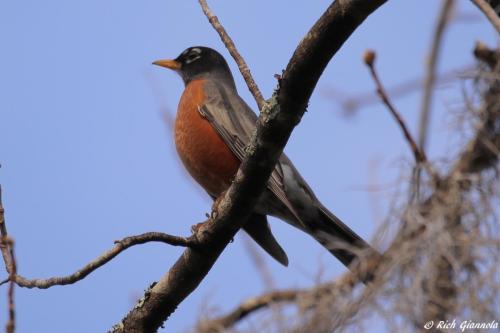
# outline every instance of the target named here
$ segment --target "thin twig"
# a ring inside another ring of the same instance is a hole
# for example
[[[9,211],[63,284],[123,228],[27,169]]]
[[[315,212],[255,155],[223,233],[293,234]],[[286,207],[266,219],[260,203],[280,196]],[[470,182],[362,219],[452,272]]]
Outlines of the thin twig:
[[[6,244],[10,249],[11,261],[12,265],[12,269],[9,275],[9,282],[10,280],[8,291],[8,321],[6,325],[6,333],[14,333],[15,329],[15,311],[14,292],[16,283],[15,279],[17,272],[17,268],[16,261],[14,253],[14,246],[12,238],[2,238],[2,242]]]
[[[10,275],[13,269],[13,264],[11,261],[11,256],[9,248],[7,244],[3,242],[0,242],[0,248],[7,272]],[[7,239],[8,235],[7,228],[5,223],[4,210],[2,202],[2,189],[0,185],[0,237],[3,239]]]
[[[394,107],[388,97],[374,67],[375,57],[375,51],[367,50],[364,55],[364,62],[368,67],[374,81],[376,85],[377,93],[383,102],[387,107],[399,125],[406,139],[409,144],[412,151],[415,159],[417,163],[427,163],[427,159],[425,154],[417,145],[401,116],[399,114]]]
[[[222,41],[233,58],[236,62],[241,73],[246,82],[249,89],[257,103],[259,110],[263,110],[262,109],[265,103],[263,96],[254,80],[252,76],[249,68],[245,61],[238,51],[233,41],[228,34],[217,18],[208,6],[206,0],[198,0],[201,6],[204,13],[208,19],[210,23],[219,35]]]
[[[140,235],[127,237],[121,240],[115,242],[115,246],[98,257],[74,273],[70,275],[62,277],[53,277],[45,279],[28,279],[19,275],[15,274],[14,279],[17,285],[21,287],[46,289],[58,285],[63,285],[72,284],[83,279],[92,272],[104,265],[125,250],[133,246],[150,242],[160,242],[175,246],[180,246],[193,248],[197,248],[198,244],[194,237],[189,238],[174,236],[157,232],[149,232]]]
[[[424,87],[420,117],[418,135],[418,144],[421,149],[425,149],[427,145],[427,142],[429,122],[434,89],[436,78],[436,69],[442,43],[442,38],[448,22],[450,21],[451,13],[454,7],[454,0],[443,0],[443,1],[439,16],[435,29],[430,52],[427,62]]]
[[[485,15],[492,24],[496,30],[496,31],[500,33],[500,18],[493,8],[485,1],[483,0],[471,0]]]
[[[451,13],[454,7],[454,0],[442,0],[442,6],[437,21],[433,36],[429,54],[426,62],[426,66],[424,86],[418,131],[418,141],[419,147],[423,150],[425,150],[427,146],[429,122],[430,121],[433,97],[436,80],[436,71],[439,54],[441,49],[444,32],[451,18]],[[413,176],[412,183],[410,187],[410,198],[416,199],[420,199],[421,173],[420,165],[417,164],[413,169]]]
[[[9,275],[9,277],[5,282],[10,281],[8,292],[8,320],[6,326],[6,333],[13,333],[15,330],[15,305],[14,300],[15,278],[17,270],[17,267],[15,259],[13,241],[8,235],[5,223],[3,203],[2,200],[2,190],[0,185],[0,233],[1,231],[0,239],[1,247],[4,258],[6,264],[6,268]]]

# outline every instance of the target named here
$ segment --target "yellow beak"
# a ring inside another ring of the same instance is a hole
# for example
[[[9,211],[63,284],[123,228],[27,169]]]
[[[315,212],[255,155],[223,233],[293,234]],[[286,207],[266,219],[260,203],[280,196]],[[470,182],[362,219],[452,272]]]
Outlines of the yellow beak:
[[[168,59],[164,60],[158,60],[153,62],[152,64],[170,69],[176,71],[176,70],[180,70],[181,66],[181,63],[175,60],[171,60]]]

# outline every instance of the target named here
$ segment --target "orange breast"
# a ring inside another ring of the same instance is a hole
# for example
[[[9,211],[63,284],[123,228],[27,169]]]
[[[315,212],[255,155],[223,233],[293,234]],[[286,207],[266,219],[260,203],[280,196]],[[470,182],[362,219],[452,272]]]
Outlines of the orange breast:
[[[200,115],[198,108],[202,103],[204,99],[203,80],[193,80],[186,87],[182,96],[179,104],[175,122],[175,142],[178,153],[184,165],[192,177],[211,195],[217,197],[230,186],[231,181],[235,174],[240,164],[238,159],[231,151],[208,121]]]

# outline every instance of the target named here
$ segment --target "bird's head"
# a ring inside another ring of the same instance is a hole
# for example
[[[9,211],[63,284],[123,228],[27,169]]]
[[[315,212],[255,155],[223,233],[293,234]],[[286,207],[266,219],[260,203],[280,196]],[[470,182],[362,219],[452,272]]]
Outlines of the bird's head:
[[[195,46],[186,49],[176,58],[172,60],[170,59],[160,60],[153,62],[153,64],[173,70],[181,76],[185,84],[187,84],[194,79],[199,78],[203,78],[211,76],[218,76],[222,78],[226,77],[228,79],[232,82],[232,76],[228,65],[222,55],[215,50],[207,47]]]

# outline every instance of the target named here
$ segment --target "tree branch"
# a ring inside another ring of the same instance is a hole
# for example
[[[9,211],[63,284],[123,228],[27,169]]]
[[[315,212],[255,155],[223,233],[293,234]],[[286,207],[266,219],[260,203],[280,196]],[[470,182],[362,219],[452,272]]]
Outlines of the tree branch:
[[[175,236],[157,232],[149,232],[140,235],[127,237],[121,240],[115,242],[115,246],[98,257],[74,273],[70,275],[62,277],[54,277],[43,279],[28,279],[15,273],[12,273],[15,269],[8,267],[14,267],[10,258],[5,264],[9,273],[9,279],[1,282],[0,284],[10,281],[14,281],[19,287],[46,289],[58,285],[63,285],[72,284],[81,280],[97,269],[101,267],[110,261],[123,251],[133,246],[143,244],[149,242],[160,242],[175,246],[191,247],[194,248],[198,247],[198,243],[196,239],[192,237],[188,238]],[[2,238],[8,237],[7,234],[2,231]],[[3,252],[3,244],[2,249]]]
[[[227,49],[237,64],[240,71],[250,91],[254,97],[260,111],[263,107],[265,105],[265,101],[262,94],[259,89],[252,76],[249,68],[245,61],[238,51],[233,41],[227,33],[224,27],[220,23],[217,17],[213,13],[207,4],[206,0],[198,0],[201,6],[204,13],[215,30],[216,30]]]
[[[374,63],[376,56],[375,52],[371,50],[366,50],[364,56],[364,62],[368,67],[370,71],[372,77],[375,83],[377,93],[382,101],[387,107],[390,112],[398,124],[402,131],[413,153],[416,163],[428,163],[426,155],[423,150],[419,148],[408,129],[404,121],[391,102],[381,82],[375,69]]]
[[[420,148],[425,150],[427,143],[427,137],[432,100],[436,77],[436,71],[437,63],[442,43],[442,40],[446,26],[450,20],[451,14],[454,7],[454,0],[442,0],[442,5],[432,41],[430,53],[428,57],[425,76],[424,90],[420,115],[418,139],[418,143]]]
[[[14,264],[12,260],[13,256],[8,242],[1,241],[0,244],[0,248],[7,272],[10,276],[14,270]],[[0,185],[0,237],[5,240],[10,238],[7,231],[7,227],[5,221],[4,210],[2,200],[2,189]],[[10,280],[7,279],[5,282]]]
[[[280,82],[278,90],[268,103],[264,106],[257,122],[256,130],[247,149],[247,157],[242,163],[231,186],[215,208],[211,219],[197,230],[197,235],[203,246],[203,251],[187,248],[168,273],[149,289],[143,298],[112,331],[117,332],[154,332],[174,312],[176,308],[201,282],[225,247],[245,222],[255,205],[294,127],[301,119],[311,95],[321,74],[329,61],[357,27],[363,22],[365,18],[387,1],[385,0],[352,0],[334,2],[321,17],[298,46],[289,63]]]
[[[14,253],[14,246],[12,238],[8,237],[6,226],[5,224],[4,211],[2,199],[2,190],[0,185],[0,229],[1,233],[0,240],[0,245],[3,256],[6,264],[6,268],[9,276],[6,282],[9,281],[9,286],[7,294],[8,314],[8,320],[6,324],[6,333],[14,333],[15,329],[15,306],[14,299],[15,281],[15,277],[17,272],[17,268],[16,261]]]
[[[500,19],[498,15],[492,7],[484,0],[471,0],[483,13],[492,24],[496,30],[496,31],[500,33]]]
[[[15,324],[15,309],[14,292],[16,283],[15,279],[17,272],[17,268],[16,261],[14,253],[14,243],[12,239],[8,238],[2,237],[2,242],[6,244],[6,246],[10,247],[11,260],[12,266],[12,270],[9,274],[8,300],[8,320],[6,326],[6,333],[14,333],[16,325]]]
[[[427,146],[428,134],[433,97],[436,80],[436,72],[438,59],[440,52],[445,29],[450,21],[452,12],[455,6],[455,0],[442,0],[442,4],[432,40],[430,51],[426,63],[425,77],[418,131],[418,144],[421,150],[425,150]],[[421,170],[419,165],[416,165],[413,169],[413,179],[410,188],[410,197],[418,199],[420,198],[421,179]]]

